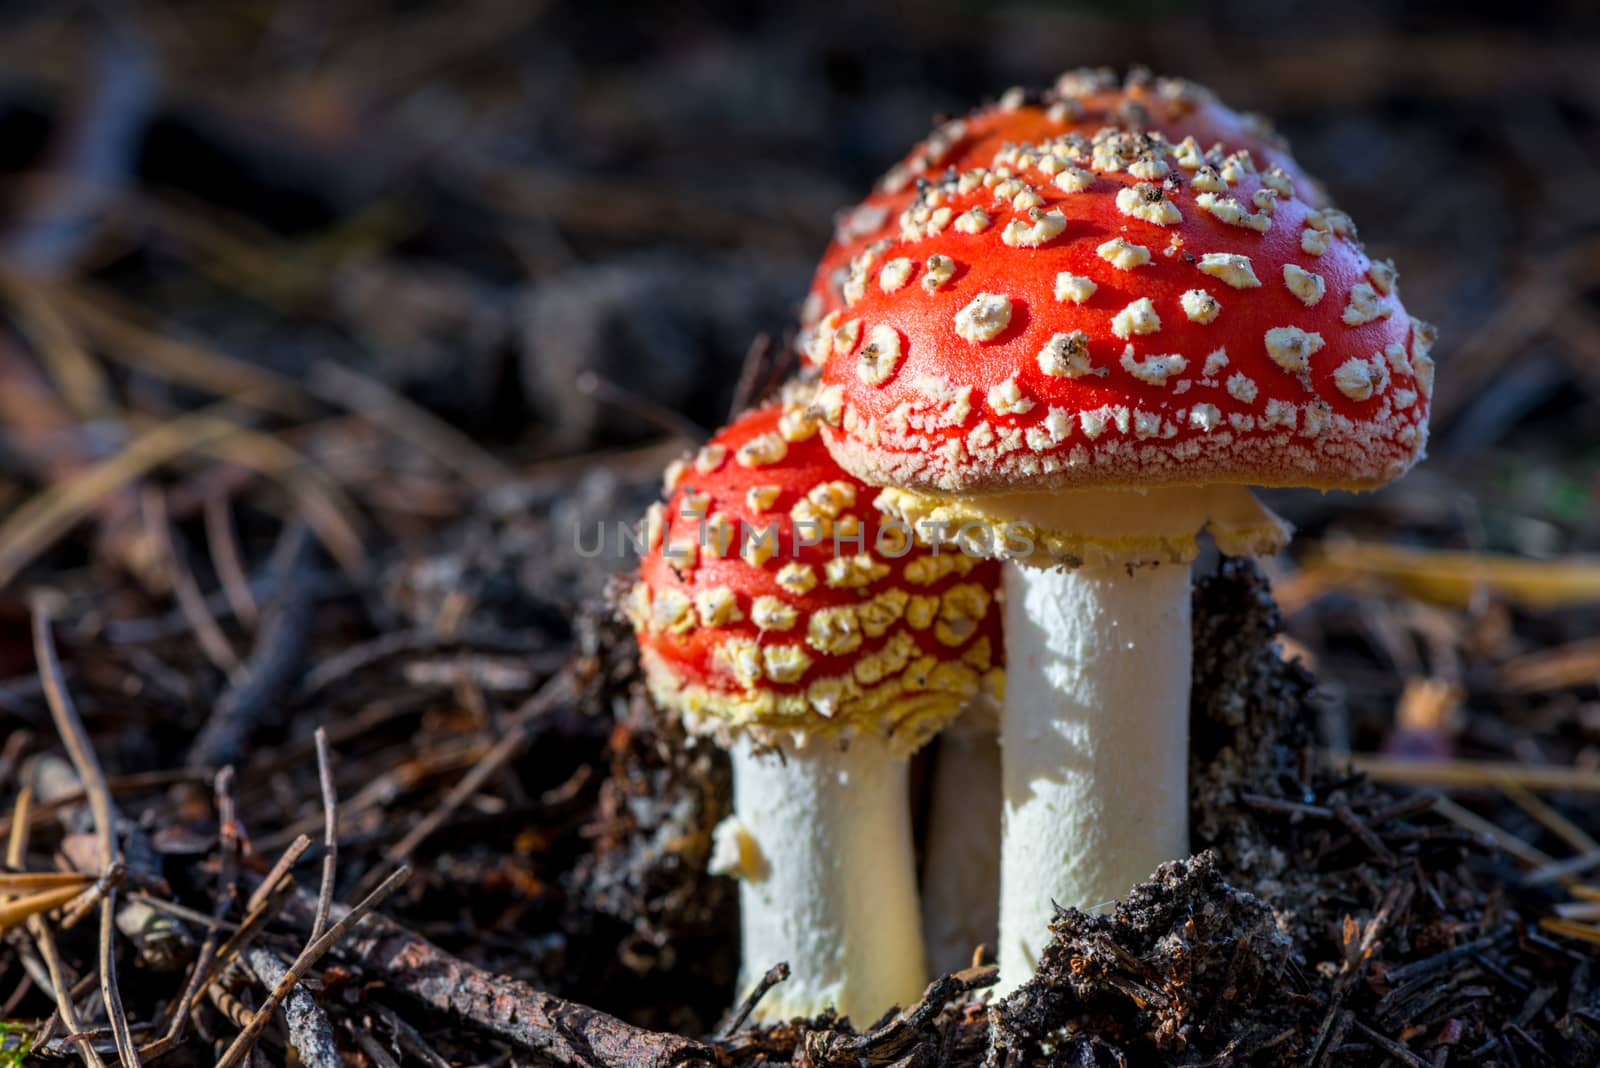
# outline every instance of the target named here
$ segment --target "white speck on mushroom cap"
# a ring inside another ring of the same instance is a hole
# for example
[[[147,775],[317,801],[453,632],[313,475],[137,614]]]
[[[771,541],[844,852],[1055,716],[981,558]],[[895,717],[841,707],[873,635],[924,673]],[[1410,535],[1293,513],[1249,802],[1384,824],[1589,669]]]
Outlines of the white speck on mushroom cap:
[[[816,435],[819,429],[818,422],[807,407],[796,406],[785,411],[779,421],[778,430],[783,439],[792,444],[807,440]]]
[[[1011,197],[1011,207],[1017,212],[1029,212],[1042,206],[1045,200],[1036,192],[1027,188],[1023,188]]]
[[[702,626],[723,626],[742,620],[744,617],[738,606],[738,600],[733,590],[725,585],[699,591],[693,598]]]
[[[853,352],[860,338],[862,326],[860,319],[851,319],[834,330],[833,335],[832,352],[839,355],[848,355]]]
[[[973,207],[955,219],[953,228],[965,234],[977,234],[987,229],[991,222],[991,218],[987,212],[980,208]]]
[[[747,490],[745,501],[747,510],[758,513],[766,512],[774,508],[782,493],[782,487],[777,485],[757,485]]]
[[[1120,270],[1129,271],[1147,264],[1152,260],[1148,247],[1131,243],[1118,236],[1103,243],[1097,247],[1096,252],[1099,257]]]
[[[818,581],[814,570],[810,564],[792,561],[781,566],[775,579],[778,585],[792,594],[800,596],[810,592],[816,585]]]
[[[913,261],[907,257],[898,257],[885,263],[879,274],[879,288],[886,293],[891,293],[905,286],[909,281],[914,270]]]
[[[1213,322],[1221,312],[1221,304],[1215,297],[1203,290],[1193,289],[1184,292],[1180,298],[1180,303],[1188,320],[1203,324]]]
[[[967,341],[976,343],[991,340],[1006,329],[1010,321],[1012,308],[1010,299],[1005,295],[986,293],[979,293],[972,301],[958,312],[955,318],[955,327],[957,334]]]
[[[1379,318],[1391,314],[1392,308],[1382,301],[1371,284],[1363,282],[1352,286],[1349,292],[1349,302],[1342,313],[1342,321],[1348,326],[1360,326]]]
[[[1129,165],[1128,172],[1136,178],[1153,181],[1161,179],[1170,172],[1171,168],[1162,157],[1154,152],[1148,152]]]
[[[1300,238],[1300,246],[1303,252],[1315,256],[1320,256],[1327,252],[1330,244],[1330,233],[1309,228],[1302,231]]]
[[[1162,322],[1150,298],[1142,297],[1126,306],[1113,317],[1111,324],[1111,332],[1119,338],[1126,339],[1134,335],[1145,335],[1157,332],[1161,329]]]
[[[1002,233],[1002,240],[1009,246],[1023,248],[1036,248],[1048,242],[1060,234],[1066,228],[1066,218],[1060,210],[1036,214],[1031,223],[1025,223],[1019,219],[1015,219],[1008,223]]]
[[[1370,398],[1378,387],[1380,380],[1380,374],[1372,361],[1352,357],[1340,365],[1334,372],[1334,380],[1337,387],[1345,396],[1357,401],[1364,401]]]
[[[922,282],[923,289],[930,293],[940,288],[954,275],[957,266],[955,261],[947,255],[935,254],[928,257],[924,265],[924,275]]]
[[[780,433],[766,433],[753,438],[738,448],[736,459],[739,464],[746,467],[757,467],[773,464],[782,460],[787,453],[787,444]]]
[[[1392,295],[1399,278],[1398,272],[1391,260],[1373,260],[1368,269],[1368,275],[1373,285],[1379,293],[1385,296]]]
[[[1262,285],[1254,272],[1252,261],[1248,256],[1230,253],[1205,253],[1201,257],[1197,267],[1201,272],[1221,280],[1234,288],[1255,288]]]
[[[1293,263],[1284,265],[1283,276],[1286,287],[1308,307],[1315,306],[1323,297],[1326,287],[1325,280],[1319,275],[1307,271]]]
[[[901,341],[898,332],[890,326],[876,325],[868,334],[867,343],[862,347],[857,365],[857,374],[861,381],[870,386],[878,386],[888,381],[894,374],[900,362],[901,354]]]
[[[694,462],[695,470],[701,474],[708,474],[714,472],[725,462],[727,455],[727,450],[725,446],[714,443],[703,446],[697,453]]]
[[[1160,226],[1169,226],[1182,222],[1182,213],[1171,201],[1166,199],[1159,187],[1148,183],[1141,183],[1131,187],[1123,187],[1116,195],[1115,204],[1124,215]]]
[[[1092,367],[1088,350],[1088,335],[1081,330],[1070,333],[1056,333],[1037,354],[1036,362],[1043,373],[1056,377],[1077,378],[1090,374],[1105,375],[1108,369]]]
[[[1202,165],[1197,170],[1195,174],[1190,180],[1190,188],[1197,194],[1202,193],[1221,194],[1227,191],[1227,183],[1223,181],[1214,168],[1207,165]]]
[[[761,650],[766,676],[773,682],[783,684],[799,683],[813,663],[812,657],[799,645],[790,643],[763,645]]]
[[[1095,177],[1091,172],[1074,166],[1067,165],[1052,178],[1052,184],[1059,190],[1069,193],[1080,193],[1089,189],[1094,185]]]
[[[1222,423],[1222,413],[1216,406],[1208,403],[1198,403],[1190,411],[1189,424],[1203,431],[1208,432]]]
[[[1123,369],[1141,381],[1153,386],[1165,386],[1169,377],[1183,373],[1188,365],[1187,359],[1181,355],[1174,354],[1160,355],[1148,355],[1142,358],[1136,357],[1131,344],[1124,349],[1120,362]]]
[[[1091,298],[1098,288],[1097,284],[1087,277],[1066,272],[1061,272],[1056,275],[1054,293],[1056,301],[1069,301],[1075,304],[1083,304]]]
[[[1196,197],[1196,205],[1219,220],[1230,225],[1265,233],[1272,227],[1272,217],[1265,213],[1252,213],[1245,209],[1235,197],[1225,196],[1207,192]]]
[[[1295,189],[1293,178],[1279,166],[1274,166],[1262,175],[1262,184],[1266,187],[1275,191],[1284,198],[1289,198],[1295,196]]]
[[[1269,329],[1265,334],[1266,349],[1271,360],[1285,370],[1298,375],[1309,371],[1309,358],[1324,347],[1324,339],[1320,333],[1306,331],[1297,327],[1288,326]]]
[[[987,393],[986,400],[989,407],[998,414],[1007,415],[1020,415],[1025,414],[1034,407],[1034,401],[1023,394],[1014,376],[993,387]]]

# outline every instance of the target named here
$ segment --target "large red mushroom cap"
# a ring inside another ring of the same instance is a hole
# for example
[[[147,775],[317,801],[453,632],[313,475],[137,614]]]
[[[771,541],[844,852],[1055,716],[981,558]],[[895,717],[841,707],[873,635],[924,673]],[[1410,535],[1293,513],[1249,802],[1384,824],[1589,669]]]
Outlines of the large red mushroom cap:
[[[875,484],[946,495],[1239,484],[1370,489],[1402,474],[1424,450],[1433,369],[1432,328],[1408,315],[1399,299],[1393,265],[1366,257],[1348,215],[1305,203],[1293,178],[1279,168],[1260,169],[1251,153],[1216,150],[1202,156],[1159,137],[1108,131],[1001,149],[984,164],[925,186],[890,244],[853,273],[850,303],[819,345],[826,360],[816,404],[830,450],[848,471]]]
[[[875,732],[909,752],[941,728],[975,695],[998,686],[999,614],[993,603],[999,565],[946,548],[936,552],[914,543],[908,530],[884,519],[871,505],[876,492],[837,467],[819,439],[803,393],[739,417],[688,460],[668,471],[666,504],[654,506],[645,521],[646,552],[625,607],[638,636],[649,687],[660,705],[681,714],[691,729],[727,737],[737,729],[805,736]]]
[[[802,313],[802,356],[818,321],[847,304],[844,293],[852,261],[899,233],[901,213],[916,199],[920,182],[935,180],[947,171],[986,165],[1005,145],[1035,143],[1070,133],[1091,135],[1106,127],[1135,133],[1158,132],[1176,144],[1189,139],[1200,152],[1220,143],[1251,152],[1260,167],[1281,167],[1294,181],[1303,198],[1317,207],[1325,202],[1320,188],[1300,169],[1284,141],[1260,115],[1237,112],[1220,103],[1209,89],[1184,79],[1155,77],[1145,70],[1134,70],[1121,80],[1109,69],[1076,69],[1063,74],[1052,88],[1039,94],[1011,89],[997,102],[943,123],[882,177],[864,202],[838,216],[833,237],[823,254]]]

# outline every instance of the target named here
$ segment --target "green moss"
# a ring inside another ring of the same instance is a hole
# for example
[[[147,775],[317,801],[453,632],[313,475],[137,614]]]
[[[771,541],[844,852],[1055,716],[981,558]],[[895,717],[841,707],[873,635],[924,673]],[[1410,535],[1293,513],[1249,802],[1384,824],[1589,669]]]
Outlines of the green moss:
[[[32,1048],[32,1027],[0,1020],[0,1068],[22,1068]]]

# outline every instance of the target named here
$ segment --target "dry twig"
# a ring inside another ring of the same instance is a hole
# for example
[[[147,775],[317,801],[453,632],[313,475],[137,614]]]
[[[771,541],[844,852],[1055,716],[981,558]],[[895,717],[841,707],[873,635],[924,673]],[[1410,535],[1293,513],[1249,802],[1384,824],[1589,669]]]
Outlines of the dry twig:
[[[320,937],[311,941],[284,973],[265,1001],[217,1062],[216,1068],[237,1068],[251,1049],[279,1004],[287,998],[307,972],[337,942],[385,899],[408,880],[411,873],[408,867],[394,873],[375,890],[341,917]]]
[[[108,873],[122,861],[116,838],[116,813],[106,781],[87,734],[67,692],[55,646],[49,614],[41,602],[34,607],[33,626],[35,651],[48,702],[59,733],[86,791],[98,839],[103,873]],[[110,887],[101,901],[100,943],[100,981],[102,997],[119,1056],[125,1068],[135,1068],[142,1063],[129,1028],[118,987],[115,954],[116,889]]]

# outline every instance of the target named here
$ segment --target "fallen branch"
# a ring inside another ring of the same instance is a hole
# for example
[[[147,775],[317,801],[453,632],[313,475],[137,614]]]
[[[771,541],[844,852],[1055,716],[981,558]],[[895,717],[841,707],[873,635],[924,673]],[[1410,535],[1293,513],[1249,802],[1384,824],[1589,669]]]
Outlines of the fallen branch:
[[[277,1008],[296,988],[307,972],[342,938],[385,899],[409,879],[412,870],[403,867],[354,907],[343,911],[344,915],[323,934],[305,947],[293,963],[286,970],[265,1001],[217,1062],[217,1068],[235,1068],[244,1061]]]
[[[284,1013],[290,1044],[295,1050],[300,1062],[308,1068],[342,1068],[342,1062],[336,1047],[332,1024],[321,1007],[303,985],[297,982],[292,984],[284,1003]],[[274,952],[253,945],[243,951],[242,960],[259,981],[273,991],[284,983],[289,970]]]
[[[454,956],[382,915],[372,914],[334,950],[336,958],[386,982],[392,990],[529,1051],[574,1068],[688,1068],[721,1064],[715,1049],[681,1036],[639,1029],[595,1009],[554,997],[521,981],[496,975]],[[280,918],[307,933],[316,919],[316,896],[298,888],[288,898]],[[349,910],[337,905],[333,914],[347,916]]]

